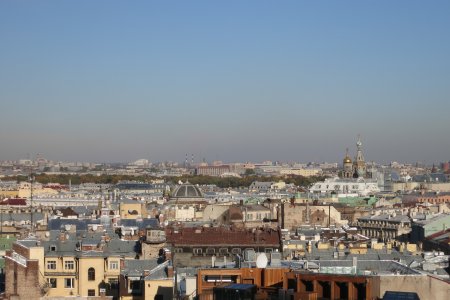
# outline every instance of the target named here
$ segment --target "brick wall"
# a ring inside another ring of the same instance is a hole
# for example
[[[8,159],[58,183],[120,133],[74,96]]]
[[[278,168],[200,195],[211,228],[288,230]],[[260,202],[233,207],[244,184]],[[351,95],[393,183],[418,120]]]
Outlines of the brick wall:
[[[12,260],[13,259],[5,258],[5,293],[7,298],[26,299],[39,299],[41,296],[41,288],[39,284],[39,265],[37,260],[26,261],[26,267]]]

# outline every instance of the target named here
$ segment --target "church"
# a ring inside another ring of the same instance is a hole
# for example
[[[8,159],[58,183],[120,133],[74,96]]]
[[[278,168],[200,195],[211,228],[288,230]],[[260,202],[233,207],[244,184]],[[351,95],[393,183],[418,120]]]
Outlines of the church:
[[[367,178],[368,176],[365,162],[362,149],[362,144],[360,136],[356,144],[357,148],[357,153],[353,162],[348,153],[348,147],[347,149],[345,158],[343,160],[343,168],[341,178]]]
[[[338,197],[353,197],[373,195],[380,192],[376,178],[372,178],[374,174],[374,169],[368,172],[366,162],[365,163],[362,147],[362,143],[359,137],[356,144],[357,148],[357,152],[354,160],[351,159],[347,150],[346,155],[343,160],[343,167],[340,172],[340,177],[326,179],[322,182],[317,182],[310,188],[310,192],[314,194],[322,195],[337,194]]]

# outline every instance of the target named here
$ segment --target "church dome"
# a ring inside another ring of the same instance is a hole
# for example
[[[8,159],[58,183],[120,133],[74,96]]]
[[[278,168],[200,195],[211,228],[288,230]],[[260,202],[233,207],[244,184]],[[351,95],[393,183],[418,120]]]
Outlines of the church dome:
[[[177,198],[204,198],[203,194],[200,189],[196,186],[188,183],[185,183],[175,188],[172,194],[172,197]]]
[[[178,186],[173,189],[171,196],[169,199],[170,204],[171,203],[201,203],[205,202],[204,194],[202,192],[198,186],[186,182],[186,183],[178,185]]]
[[[352,162],[351,158],[348,156],[346,156],[343,161],[344,164],[349,164],[347,163],[351,164]]]

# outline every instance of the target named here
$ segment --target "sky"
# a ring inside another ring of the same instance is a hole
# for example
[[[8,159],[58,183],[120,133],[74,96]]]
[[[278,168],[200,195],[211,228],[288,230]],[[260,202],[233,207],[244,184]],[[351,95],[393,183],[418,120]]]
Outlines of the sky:
[[[104,162],[127,162],[142,158],[152,161],[184,161],[185,155],[194,155],[195,160],[250,161],[341,161],[347,148],[355,155],[357,136],[361,134],[366,160],[378,162],[437,162],[450,160],[450,1],[298,1],[62,1],[36,1],[0,0],[0,160],[15,160],[39,154],[52,160]]]

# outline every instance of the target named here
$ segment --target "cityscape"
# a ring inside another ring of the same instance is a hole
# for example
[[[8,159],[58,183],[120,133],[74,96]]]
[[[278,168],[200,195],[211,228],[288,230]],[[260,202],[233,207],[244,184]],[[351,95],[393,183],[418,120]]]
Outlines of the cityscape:
[[[449,281],[450,162],[431,165],[393,163],[381,165],[366,161],[362,139],[358,137],[352,150],[343,151],[341,163],[288,163],[274,162],[250,163],[197,162],[194,157],[186,154],[184,162],[151,163],[146,158],[125,164],[53,162],[38,154],[35,158],[1,162],[0,198],[3,263],[3,290],[6,295],[26,295],[30,298],[93,297],[120,299],[287,299],[377,299],[404,291],[421,299],[445,299]]]
[[[420,1],[232,1],[20,1],[0,1],[0,300],[267,300],[442,300],[450,300],[450,100],[450,2],[442,0],[427,3]]]

